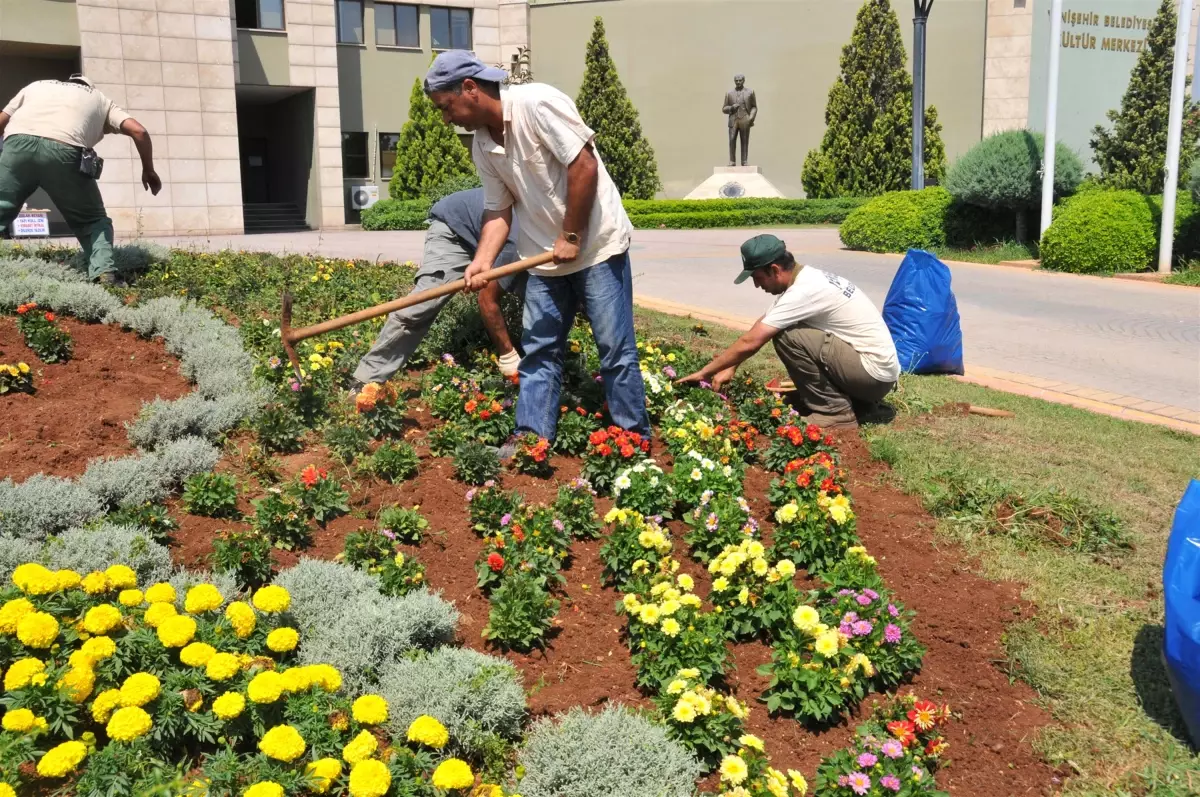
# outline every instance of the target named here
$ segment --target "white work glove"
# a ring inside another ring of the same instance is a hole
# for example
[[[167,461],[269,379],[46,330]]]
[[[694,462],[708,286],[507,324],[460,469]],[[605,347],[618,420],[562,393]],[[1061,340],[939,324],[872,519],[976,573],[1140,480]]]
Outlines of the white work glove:
[[[498,357],[498,364],[501,374],[507,377],[511,377],[517,375],[520,362],[520,357],[515,349]]]

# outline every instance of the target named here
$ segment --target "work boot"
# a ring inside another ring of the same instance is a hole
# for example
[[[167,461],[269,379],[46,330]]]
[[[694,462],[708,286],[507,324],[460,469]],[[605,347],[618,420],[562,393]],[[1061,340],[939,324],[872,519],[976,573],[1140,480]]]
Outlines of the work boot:
[[[813,413],[803,417],[799,420],[801,425],[813,424],[825,432],[839,432],[856,431],[859,427],[859,423],[853,415],[846,417],[825,415]]]
[[[357,397],[365,386],[364,383],[356,379],[352,379],[349,386],[348,396],[348,401],[352,404],[356,402]]]
[[[101,274],[96,280],[99,285],[108,288],[127,288],[127,283],[115,270]]]

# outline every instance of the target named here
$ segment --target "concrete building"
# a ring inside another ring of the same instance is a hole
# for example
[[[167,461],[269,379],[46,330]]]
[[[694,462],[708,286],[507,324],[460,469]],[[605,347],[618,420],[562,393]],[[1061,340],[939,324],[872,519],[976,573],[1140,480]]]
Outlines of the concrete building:
[[[760,109],[751,142],[751,161],[788,196],[803,196],[800,176],[805,154],[821,141],[827,92],[838,74],[841,49],[849,40],[860,0],[436,0],[436,5],[368,0],[0,0],[0,104],[32,79],[65,77],[80,69],[151,130],[165,186],[157,198],[141,189],[135,151],[125,137],[109,136],[99,150],[107,160],[101,188],[119,233],[130,235],[227,233],[289,225],[328,229],[358,222],[351,190],[372,185],[385,197],[395,139],[408,115],[408,94],[436,51],[471,47],[485,62],[508,65],[521,47],[531,47],[534,77],[575,95],[582,77],[584,48],[596,16],[604,17],[613,56],[657,155],[666,197],[684,196],[726,161],[727,142],[720,100],[739,71],[756,92]],[[1050,0],[938,0],[930,17],[927,96],[938,112],[950,161],[990,132],[1043,124]],[[1087,138],[1107,110],[1117,106],[1159,0],[1066,0],[1062,41],[1059,137],[1090,161]],[[911,4],[892,0],[911,57]],[[48,198],[35,196],[30,207],[48,207]]]

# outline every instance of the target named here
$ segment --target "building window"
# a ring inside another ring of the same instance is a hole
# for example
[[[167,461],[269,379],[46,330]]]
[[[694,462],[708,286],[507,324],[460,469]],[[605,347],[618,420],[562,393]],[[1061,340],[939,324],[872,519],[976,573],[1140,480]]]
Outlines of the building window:
[[[379,133],[380,161],[380,180],[389,180],[393,174],[397,157],[396,149],[400,138],[399,133]]]
[[[363,27],[363,5],[362,0],[337,0],[338,43],[359,44],[364,44]]]
[[[430,12],[432,47],[436,50],[461,49],[468,50],[472,48],[471,29],[471,9],[431,7]]]
[[[369,178],[368,137],[367,132],[342,132],[342,165],[344,178],[361,179]]]
[[[413,48],[420,48],[418,20],[418,7],[414,5],[375,3],[376,44],[382,46],[393,46]]]
[[[284,30],[284,19],[283,0],[235,0],[236,26],[240,28],[270,30]]]

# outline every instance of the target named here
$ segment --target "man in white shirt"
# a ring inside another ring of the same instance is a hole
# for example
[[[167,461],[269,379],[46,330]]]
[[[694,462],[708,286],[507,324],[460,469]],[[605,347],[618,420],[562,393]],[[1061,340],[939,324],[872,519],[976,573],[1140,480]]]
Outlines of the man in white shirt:
[[[144,127],[102,93],[85,77],[76,74],[67,81],[43,80],[26,85],[0,112],[0,133],[5,137],[0,159],[0,231],[12,223],[31,194],[40,187],[45,190],[78,239],[89,265],[89,277],[108,285],[117,281],[112,252],[113,232],[97,183],[100,172],[93,149],[108,133],[120,133],[132,138],[142,161],[142,185],[155,196],[161,189],[161,180],[154,170],[150,137]]]
[[[610,415],[616,425],[648,436],[650,430],[633,326],[631,272],[628,251],[633,230],[618,192],[593,145],[594,133],[583,122],[572,100],[549,85],[532,83],[499,90],[508,73],[483,64],[469,51],[453,50],[439,54],[426,75],[424,89],[447,122],[475,131],[472,156],[485,189],[485,212],[481,238],[474,259],[464,275],[470,289],[479,290],[485,283],[480,276],[491,268],[508,235],[514,213],[519,220],[517,250],[522,259],[552,250],[555,263],[533,269],[526,288],[516,434],[529,432],[553,441],[558,420],[563,360],[568,335],[578,309],[586,311],[599,350],[603,383]],[[512,443],[501,450],[502,459],[512,450]]]
[[[878,309],[856,286],[839,276],[797,263],[780,238],[765,233],[746,241],[741,248],[743,268],[734,283],[752,278],[755,286],[778,297],[766,314],[734,344],[699,371],[680,380],[684,382],[710,381],[717,388],[729,381],[738,366],[771,340],[793,383],[808,421],[826,429],[855,428],[860,416],[870,416],[899,380],[900,368],[895,345]]]

